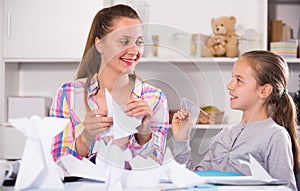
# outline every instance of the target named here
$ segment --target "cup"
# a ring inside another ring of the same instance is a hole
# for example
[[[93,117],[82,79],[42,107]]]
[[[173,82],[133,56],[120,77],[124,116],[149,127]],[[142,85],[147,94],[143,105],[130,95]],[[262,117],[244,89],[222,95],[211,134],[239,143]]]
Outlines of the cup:
[[[11,176],[13,172],[13,168],[12,164],[5,160],[0,160],[0,185],[2,185],[5,179],[6,179]],[[8,173],[5,172],[8,170]]]

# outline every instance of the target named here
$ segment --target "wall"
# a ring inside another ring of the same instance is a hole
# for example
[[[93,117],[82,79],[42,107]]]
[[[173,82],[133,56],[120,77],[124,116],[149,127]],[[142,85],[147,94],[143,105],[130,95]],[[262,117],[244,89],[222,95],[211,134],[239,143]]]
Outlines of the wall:
[[[190,58],[192,62],[178,62],[174,63],[166,61],[154,63],[144,62],[137,66],[141,70],[140,75],[151,83],[162,88],[168,97],[170,109],[178,109],[180,105],[180,98],[185,96],[201,106],[209,104],[215,105],[226,112],[226,123],[235,123],[239,122],[241,114],[239,111],[232,111],[228,105],[229,101],[229,96],[225,86],[231,80],[231,71],[233,60],[226,62],[201,63],[193,62],[193,59],[197,60],[197,58]],[[266,31],[260,28],[265,26],[264,22],[266,18],[265,7],[261,6],[257,6],[260,0],[250,1],[227,0],[228,7],[220,6],[210,6],[214,9],[207,9],[206,7],[222,1],[218,0],[207,1],[205,0],[174,0],[170,1],[160,0],[150,0],[149,5],[150,10],[147,19],[158,33],[161,29],[162,45],[169,46],[164,50],[165,55],[159,55],[172,60],[178,54],[186,58],[188,55],[177,47],[172,44],[172,34],[176,32],[182,32],[185,34],[195,33],[211,34],[211,29],[210,22],[211,18],[231,14],[233,10],[238,19],[237,28],[239,29],[254,28],[260,31]],[[40,62],[13,63],[11,67],[18,67],[18,78],[18,87],[14,86],[13,82],[7,80],[8,87],[17,88],[19,96],[39,96],[54,97],[58,87],[64,82],[72,79],[79,63],[75,62],[56,62],[48,63],[44,61]],[[290,92],[299,90],[298,76],[300,73],[300,66],[298,63],[290,64],[290,82],[288,88]],[[2,38],[0,38],[0,65],[0,74],[3,69],[2,60]],[[0,158],[3,151],[3,134],[0,130]],[[198,146],[203,134],[194,137],[195,143]],[[0,75],[0,92],[3,88],[3,76]],[[0,26],[3,27],[3,15],[0,13]],[[159,61],[159,58],[150,58],[154,61]],[[246,6],[246,10],[237,8]],[[4,104],[5,100],[0,100],[0,104]],[[160,25],[167,22],[169,26]],[[0,7],[0,12],[3,12],[3,6]],[[254,16],[254,10],[259,14]],[[4,0],[0,0],[1,6]],[[168,9],[168,13],[162,10]],[[0,35],[4,32],[0,29]],[[146,39],[149,43],[152,39]],[[9,131],[6,135],[12,135]],[[155,14],[153,10],[158,10]],[[11,137],[18,137],[18,135]]]
[[[281,20],[286,24],[290,26],[293,30],[293,38],[298,38],[300,42],[300,1],[298,0],[269,0],[268,7],[268,17],[270,20],[275,19]],[[300,90],[300,81],[299,77],[300,73],[300,68],[299,61],[292,64],[289,64],[290,73],[290,77],[288,87],[289,92],[293,93],[299,90]]]
[[[0,38],[0,74],[2,74],[3,68],[3,59],[2,61],[3,53],[3,38]],[[2,128],[0,124],[0,158],[2,158],[3,154],[3,145],[4,145],[2,141],[3,141],[3,134],[1,130]],[[2,37],[3,33],[3,14],[0,14],[0,37]],[[0,96],[1,94],[2,95],[4,79],[3,80],[3,75],[0,75]],[[4,9],[3,11],[4,5],[4,1],[2,0],[0,0],[0,13],[3,13]],[[4,107],[3,106],[4,100],[3,101],[1,96],[0,97],[0,108]],[[0,114],[0,121],[2,121],[2,116],[4,116]]]
[[[268,8],[269,9],[268,14],[269,12],[269,19],[277,19],[281,20],[286,24],[290,26],[293,30],[293,38],[300,38],[300,3],[299,1],[289,2],[285,3],[285,1],[281,1],[281,3],[270,1]]]
[[[238,111],[231,110],[229,106],[229,95],[226,86],[231,79],[231,70],[233,63],[222,63],[210,62],[206,63],[190,62],[178,62],[158,61],[153,58],[154,62],[142,62],[137,67],[139,77],[140,76],[148,82],[162,89],[168,98],[169,109],[174,110],[180,109],[180,101],[183,96],[189,99],[200,106],[213,105],[217,107],[221,110],[225,111],[226,117],[225,121],[230,124],[238,122],[240,119],[241,113]]]
[[[263,6],[263,1],[257,0],[248,1],[226,0],[226,4],[221,0],[184,0],[186,1],[179,0],[165,1],[157,0],[151,0],[149,3],[150,9],[148,22],[155,24],[167,24],[174,27],[178,28],[186,32],[195,33],[212,34],[210,23],[211,19],[221,16],[234,15],[237,19],[237,24],[238,28],[250,28],[259,29],[264,18]],[[167,11],[159,11],[161,10],[169,10]],[[254,9],[257,13],[253,12]],[[215,6],[217,5],[223,5],[221,6]]]
[[[27,63],[19,64],[19,96],[43,96],[52,98],[55,96],[58,89],[63,83],[74,79],[76,70],[79,65],[79,62],[70,62],[62,63],[64,62],[45,63],[36,62],[32,63]],[[39,76],[43,76],[42,78]]]

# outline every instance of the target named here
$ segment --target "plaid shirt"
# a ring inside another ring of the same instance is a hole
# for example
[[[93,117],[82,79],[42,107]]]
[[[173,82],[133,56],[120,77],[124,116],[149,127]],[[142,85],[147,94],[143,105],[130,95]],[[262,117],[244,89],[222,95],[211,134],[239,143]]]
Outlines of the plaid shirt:
[[[50,112],[50,117],[69,118],[70,122],[61,133],[55,137],[52,147],[52,153],[54,160],[58,163],[60,163],[59,157],[66,154],[70,154],[80,159],[83,159],[78,154],[75,147],[75,140],[80,135],[84,128],[82,122],[86,114],[86,110],[84,100],[84,87],[87,79],[80,79],[63,84],[57,93],[56,98],[54,98]],[[162,91],[136,78],[134,87],[132,90],[132,94],[146,101],[149,105],[152,111],[151,126],[153,134],[151,139],[145,145],[139,145],[132,134],[130,135],[127,147],[131,150],[133,156],[140,155],[144,157],[150,157],[162,165],[169,121],[169,115],[166,97]],[[99,88],[99,85],[97,79],[97,75],[96,73],[89,83],[87,99],[90,108],[97,108],[95,97],[95,95]],[[96,154],[91,153],[89,157],[91,157]],[[107,142],[104,136],[104,141]]]

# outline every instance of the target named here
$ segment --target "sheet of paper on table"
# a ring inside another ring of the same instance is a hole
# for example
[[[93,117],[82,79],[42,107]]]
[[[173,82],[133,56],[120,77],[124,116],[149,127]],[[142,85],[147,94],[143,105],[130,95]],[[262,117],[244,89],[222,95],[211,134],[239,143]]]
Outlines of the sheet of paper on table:
[[[97,141],[94,148],[99,149],[99,157],[97,154],[96,164],[86,161],[82,161],[70,155],[62,157],[61,160],[71,176],[78,176],[105,182],[107,190],[130,188],[157,188],[162,180],[171,183],[176,186],[193,186],[199,184],[203,184],[204,179],[188,169],[183,165],[178,164],[173,158],[171,152],[167,148],[163,165],[159,165],[150,158],[144,158],[140,156],[132,157],[130,152],[128,149],[124,150],[119,149],[116,145],[109,143],[108,145],[104,145],[102,141]],[[129,161],[132,168],[131,170],[125,170],[122,165],[125,161]],[[97,173],[101,174],[103,175],[97,175]],[[93,168],[94,165],[97,168]]]
[[[287,185],[289,181],[285,180],[280,180],[272,178],[266,171],[250,153],[249,156],[249,162],[247,161],[239,161],[249,166],[252,176],[242,176],[222,177],[209,177],[205,178],[205,182],[208,183],[219,185],[249,185],[247,186],[253,185],[251,186],[260,185]]]

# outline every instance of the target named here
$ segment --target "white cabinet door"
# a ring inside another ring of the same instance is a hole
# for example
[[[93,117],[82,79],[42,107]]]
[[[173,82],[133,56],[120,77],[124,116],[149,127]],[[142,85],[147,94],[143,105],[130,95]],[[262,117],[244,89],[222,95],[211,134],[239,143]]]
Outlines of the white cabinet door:
[[[3,55],[5,59],[24,59],[80,59],[83,52],[88,33],[93,17],[99,10],[103,8],[103,0],[19,0],[4,0],[4,46]]]

